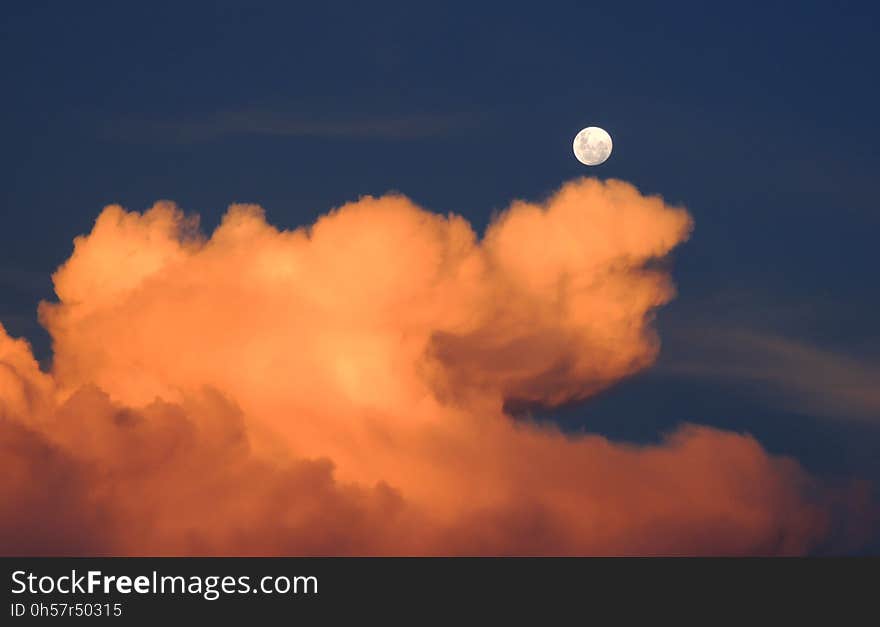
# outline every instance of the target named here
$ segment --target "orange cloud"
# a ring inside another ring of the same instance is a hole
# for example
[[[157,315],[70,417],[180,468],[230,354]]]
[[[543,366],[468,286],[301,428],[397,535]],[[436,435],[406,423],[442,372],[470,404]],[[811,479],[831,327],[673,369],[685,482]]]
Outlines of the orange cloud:
[[[54,342],[53,372],[41,373],[26,344],[0,331],[0,497],[13,513],[0,521],[0,554],[487,554],[803,553],[823,542],[831,523],[821,487],[792,461],[768,455],[751,437],[688,426],[658,445],[634,447],[593,435],[567,435],[550,426],[514,421],[503,409],[512,401],[552,405],[588,397],[653,363],[659,346],[651,324],[652,312],[673,297],[673,286],[660,261],[690,234],[689,214],[620,181],[581,180],[568,183],[543,204],[516,202],[490,225],[481,240],[461,216],[428,213],[403,196],[367,197],[334,210],[307,228],[281,232],[267,223],[260,207],[235,204],[209,238],[171,203],[159,203],[142,215],[108,206],[53,278],[59,302],[41,304],[40,315]]]

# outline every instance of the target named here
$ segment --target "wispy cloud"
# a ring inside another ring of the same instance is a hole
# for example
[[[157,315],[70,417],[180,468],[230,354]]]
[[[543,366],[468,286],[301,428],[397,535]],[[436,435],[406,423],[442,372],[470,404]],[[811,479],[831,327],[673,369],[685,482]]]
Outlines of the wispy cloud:
[[[815,416],[880,423],[880,364],[877,360],[827,348],[807,339],[789,337],[773,331],[737,326],[727,326],[723,323],[704,322],[674,329],[664,337],[666,346],[676,346],[658,366],[657,374],[720,381],[735,385],[780,407]]]
[[[420,113],[397,115],[367,115],[345,116],[312,115],[254,109],[216,112],[200,117],[172,120],[134,118],[111,121],[103,127],[104,136],[109,139],[141,143],[146,142],[196,143],[237,135],[288,137],[306,137],[336,139],[357,139],[410,140],[458,132],[473,127],[478,116],[462,113]]]

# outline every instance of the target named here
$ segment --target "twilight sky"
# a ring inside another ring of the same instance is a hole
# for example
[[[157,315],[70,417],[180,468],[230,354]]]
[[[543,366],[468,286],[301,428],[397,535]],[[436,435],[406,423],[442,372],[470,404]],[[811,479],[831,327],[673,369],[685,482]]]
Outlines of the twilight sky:
[[[673,252],[671,268],[678,295],[656,315],[661,348],[656,364],[616,383],[590,402],[551,409],[511,405],[511,412],[624,441],[655,442],[684,421],[753,435],[769,453],[793,456],[809,472],[833,482],[859,479],[880,483],[880,358],[876,173],[880,167],[880,88],[876,79],[878,9],[869,3],[766,2],[725,6],[702,3],[456,3],[326,3],[306,10],[291,3],[236,2],[192,3],[29,2],[3,8],[0,17],[0,194],[0,320],[12,337],[27,337],[45,368],[51,361],[50,337],[37,321],[37,302],[54,299],[50,274],[72,254],[74,237],[89,232],[104,205],[115,204],[140,212],[165,198],[200,216],[204,232],[211,233],[231,203],[258,203],[273,227],[294,229],[361,195],[399,191],[430,211],[461,214],[481,234],[495,214],[517,199],[541,200],[578,175],[621,179],[688,211],[695,222],[692,237]],[[571,155],[571,137],[588,124],[603,126],[614,138],[614,152],[607,164],[587,169]]]

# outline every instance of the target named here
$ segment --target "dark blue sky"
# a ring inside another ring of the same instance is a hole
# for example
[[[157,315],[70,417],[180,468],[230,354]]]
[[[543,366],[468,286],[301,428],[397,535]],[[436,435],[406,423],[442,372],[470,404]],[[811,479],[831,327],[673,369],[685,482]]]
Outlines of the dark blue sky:
[[[100,208],[111,202],[142,211],[158,199],[172,199],[212,227],[230,202],[259,202],[279,227],[295,227],[358,195],[399,190],[433,210],[460,212],[481,229],[494,211],[518,196],[537,199],[586,170],[571,157],[570,139],[583,125],[600,124],[614,136],[615,155],[592,174],[623,179],[689,208],[697,222],[693,238],[674,258],[679,298],[658,316],[665,347],[657,368],[617,387],[592,404],[555,412],[565,425],[634,440],[651,440],[684,419],[754,433],[771,451],[789,453],[821,475],[880,479],[880,337],[876,246],[880,215],[875,181],[880,164],[878,9],[871,3],[411,3],[327,3],[306,10],[297,3],[33,2],[4,3],[0,32],[0,125],[0,319],[13,333],[30,337],[42,359],[49,355],[47,339],[36,323],[36,302],[51,295],[49,273],[71,253],[73,236],[88,231]]]

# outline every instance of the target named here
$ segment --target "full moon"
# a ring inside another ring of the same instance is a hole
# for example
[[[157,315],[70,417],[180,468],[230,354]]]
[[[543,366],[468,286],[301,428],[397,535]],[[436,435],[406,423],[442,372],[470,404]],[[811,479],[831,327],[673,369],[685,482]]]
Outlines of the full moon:
[[[575,137],[573,143],[573,150],[576,157],[580,162],[586,165],[593,166],[598,165],[606,161],[612,152],[612,140],[609,134],[603,129],[599,127],[588,127],[581,130]]]

